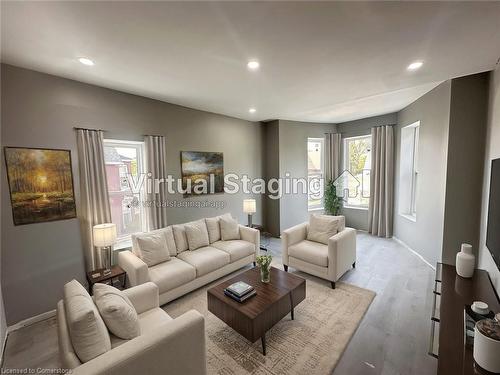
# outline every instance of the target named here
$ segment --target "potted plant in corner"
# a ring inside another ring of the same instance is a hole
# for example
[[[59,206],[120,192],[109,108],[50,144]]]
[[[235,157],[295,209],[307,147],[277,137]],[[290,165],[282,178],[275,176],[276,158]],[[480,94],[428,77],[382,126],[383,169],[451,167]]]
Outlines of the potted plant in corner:
[[[325,199],[324,205],[325,213],[334,216],[338,215],[341,207],[341,199],[336,193],[336,188],[333,180],[329,180],[326,186],[324,201]]]

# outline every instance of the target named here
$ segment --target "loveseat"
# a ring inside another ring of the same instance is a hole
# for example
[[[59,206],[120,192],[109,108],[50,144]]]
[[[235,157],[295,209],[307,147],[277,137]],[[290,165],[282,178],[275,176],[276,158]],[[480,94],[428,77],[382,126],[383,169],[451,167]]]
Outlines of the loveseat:
[[[123,251],[118,254],[118,264],[127,272],[127,283],[130,287],[148,282],[152,282],[159,287],[159,303],[162,305],[204,285],[239,269],[247,265],[255,262],[260,246],[260,235],[258,230],[237,224],[229,213],[216,217],[203,219],[183,224],[173,225],[146,233],[137,234],[132,236],[132,251]],[[155,236],[161,239],[165,236],[165,254],[158,259],[165,261],[159,261],[154,253],[152,257],[141,250],[141,245],[152,247],[150,239]],[[235,225],[235,230],[230,232],[221,227],[221,221]]]

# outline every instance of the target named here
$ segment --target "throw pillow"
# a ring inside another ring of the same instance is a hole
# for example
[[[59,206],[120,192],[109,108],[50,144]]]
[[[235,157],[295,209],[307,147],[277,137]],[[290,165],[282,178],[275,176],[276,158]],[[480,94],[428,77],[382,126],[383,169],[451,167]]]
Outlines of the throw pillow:
[[[192,251],[202,247],[209,246],[209,237],[206,225],[204,220],[199,220],[184,225],[185,230],[189,248]]]
[[[221,238],[223,241],[234,240],[239,240],[240,238],[239,227],[237,222],[235,219],[227,217],[221,217],[219,221],[220,225],[221,234]]]
[[[176,247],[174,236],[172,226],[168,226],[168,227],[163,229],[165,234],[167,245],[167,246],[170,256],[176,256],[177,252]]]
[[[322,243],[328,245],[329,238],[336,234],[338,230],[339,224],[339,220],[333,217],[329,217],[325,215],[311,215],[309,225],[307,236],[307,240]]]
[[[177,254],[188,249],[188,244],[186,235],[184,227],[184,225],[180,224],[178,225],[173,225],[172,228],[176,246],[177,250]]]
[[[334,215],[318,214],[312,214],[311,216],[316,215],[314,216],[319,216],[338,220],[339,223],[338,230],[336,231],[340,232],[344,230],[345,228],[345,216],[341,215],[333,216]]]
[[[139,250],[140,250],[141,258],[147,265],[149,267],[153,266],[160,263],[170,260],[170,254],[168,249],[166,240],[164,232],[149,233],[144,235],[139,235],[136,237]]]
[[[220,240],[221,239],[220,226],[219,221],[221,217],[231,218],[231,217],[230,213],[226,213],[226,214],[215,217],[205,219],[209,237],[209,243],[213,243]]]
[[[108,329],[116,336],[123,339],[132,339],[140,335],[140,327],[137,313],[129,298],[121,291],[116,288],[109,285],[97,283],[93,288],[95,302],[103,319]]]
[[[99,312],[92,299],[84,287],[77,280],[73,280],[63,286],[63,298],[66,316],[66,319],[73,348],[80,361],[84,363],[106,352],[111,349],[110,337],[105,324]]]

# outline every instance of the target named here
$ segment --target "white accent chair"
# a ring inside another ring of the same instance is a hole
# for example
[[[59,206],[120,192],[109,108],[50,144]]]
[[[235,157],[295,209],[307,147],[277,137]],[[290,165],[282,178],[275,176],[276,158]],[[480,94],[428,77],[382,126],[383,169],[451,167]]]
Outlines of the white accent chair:
[[[73,375],[135,375],[139,374],[158,375],[175,375],[180,374],[193,375],[206,374],[206,354],[204,320],[203,316],[195,310],[191,310],[174,319],[159,307],[158,289],[155,284],[150,282],[122,291],[130,300],[138,314],[141,331],[141,335],[131,340],[123,340],[110,333],[111,349],[104,353],[84,363],[80,361],[73,347],[66,314],[64,300],[59,301],[57,308],[59,351],[63,367],[71,370]]]
[[[283,231],[282,236],[282,258],[285,271],[288,271],[289,266],[304,272],[330,281],[332,289],[335,289],[335,284],[351,267],[355,267],[356,257],[356,229],[345,227],[345,216],[338,216],[339,220],[339,232],[328,239],[328,245],[307,240],[307,236],[309,223],[303,223]]]

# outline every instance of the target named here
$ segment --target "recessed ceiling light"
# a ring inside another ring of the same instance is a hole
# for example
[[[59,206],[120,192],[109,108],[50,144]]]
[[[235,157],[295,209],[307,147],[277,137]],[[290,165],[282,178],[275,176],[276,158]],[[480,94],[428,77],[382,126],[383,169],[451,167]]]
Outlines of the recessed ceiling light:
[[[411,71],[416,70],[422,67],[423,63],[422,61],[417,61],[412,63],[406,68]]]
[[[251,114],[256,113],[256,109],[254,108],[250,108],[249,111],[249,113],[253,113]]]
[[[252,70],[256,71],[255,70],[259,69],[260,65],[260,63],[256,60],[250,60],[247,64],[248,69]]]
[[[88,66],[92,66],[95,65],[94,61],[93,61],[90,59],[83,57],[82,57],[78,59],[79,62],[83,64]]]

